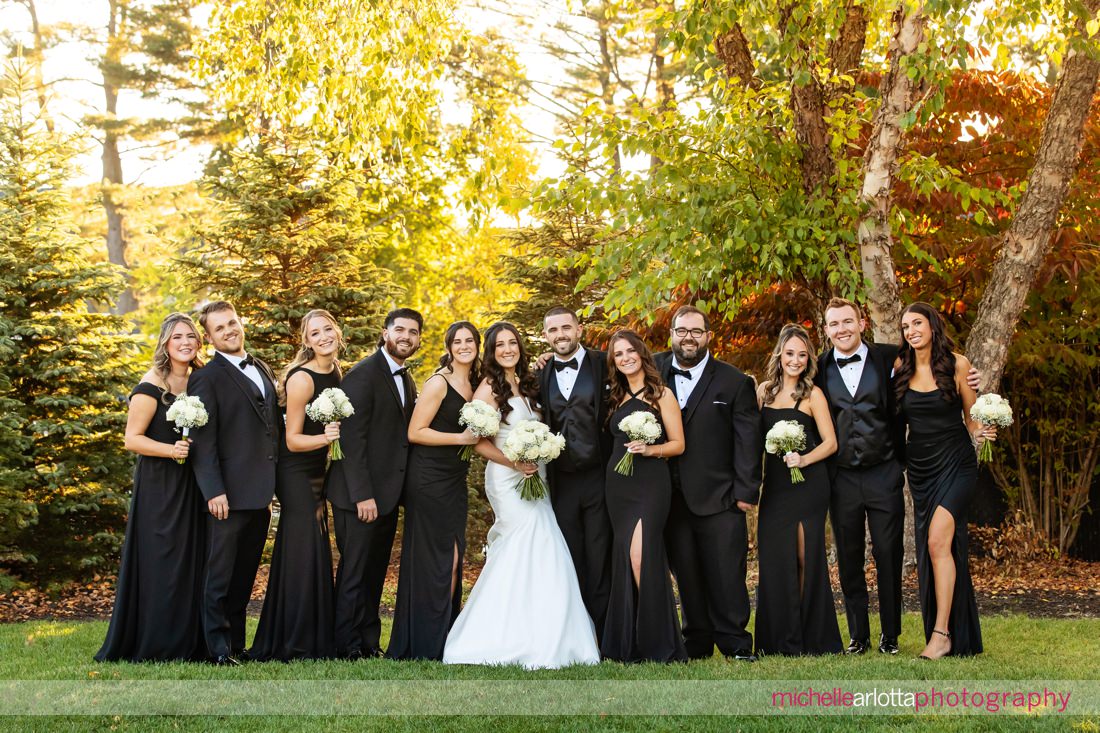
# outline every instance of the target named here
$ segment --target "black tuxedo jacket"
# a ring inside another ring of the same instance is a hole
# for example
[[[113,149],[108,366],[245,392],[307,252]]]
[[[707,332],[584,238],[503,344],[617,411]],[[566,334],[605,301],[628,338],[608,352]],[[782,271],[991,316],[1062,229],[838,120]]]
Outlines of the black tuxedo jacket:
[[[600,443],[600,450],[605,464],[610,458],[612,451],[611,435],[607,425],[609,408],[608,399],[610,385],[608,379],[606,352],[581,347],[586,352],[580,368],[589,370],[594,384],[595,413],[597,417],[597,427]],[[546,422],[553,432],[560,432],[562,427],[550,409],[551,381],[554,377],[555,371],[552,358],[539,373],[540,393],[539,397]]]
[[[868,363],[877,368],[880,378],[880,401],[886,406],[887,416],[893,427],[894,455],[897,460],[904,464],[905,460],[905,427],[897,412],[897,407],[892,376],[894,365],[898,352],[896,345],[867,342],[868,350]],[[818,357],[818,369],[815,378],[815,385],[820,388],[831,406],[833,401],[829,390],[826,369],[834,368],[834,349],[830,348]],[[835,472],[835,453],[827,459],[831,472]]]
[[[408,427],[416,397],[416,386],[408,372],[403,376],[407,404],[403,407],[389,364],[380,349],[372,355],[360,361],[343,377],[340,386],[348,397],[355,411],[352,416],[341,422],[341,447],[344,453],[343,460],[332,462],[326,478],[326,493],[331,503],[340,509],[354,511],[358,502],[370,499],[377,501],[379,515],[387,514],[394,510],[400,501],[405,481],[409,452]]]
[[[689,509],[696,515],[707,516],[736,508],[737,500],[755,504],[759,501],[763,448],[762,424],[756,400],[754,380],[734,366],[718,361],[712,353],[682,412],[684,425],[686,448],[682,455],[674,459],[674,476],[678,476],[678,486]],[[656,354],[657,366],[666,384],[671,384],[672,352]]]
[[[240,369],[220,354],[216,354],[210,362],[190,376],[186,393],[200,398],[208,413],[207,425],[191,430],[192,448],[190,461],[199,487],[205,499],[209,500],[223,494],[227,496],[230,510],[251,510],[267,508],[274,494],[277,460],[283,432],[283,423],[276,393],[274,375],[266,364],[256,358],[256,363],[265,384],[265,395],[262,401],[257,398],[255,385]]]

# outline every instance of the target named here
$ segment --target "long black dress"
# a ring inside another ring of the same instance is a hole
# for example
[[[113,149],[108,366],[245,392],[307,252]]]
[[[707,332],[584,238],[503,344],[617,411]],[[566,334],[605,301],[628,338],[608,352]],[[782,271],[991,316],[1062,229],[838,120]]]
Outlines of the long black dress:
[[[820,461],[801,469],[805,480],[796,484],[791,482],[791,472],[781,456],[767,454],[758,525],[759,579],[755,632],[757,654],[806,655],[840,653],[842,645],[828,572],[825,544],[825,519],[829,507],[830,485],[826,464]],[[802,425],[806,434],[806,454],[821,442],[813,418],[798,409],[763,407],[762,418],[765,435],[780,420],[793,420]],[[800,523],[804,539],[803,584],[799,589],[797,546]]]
[[[133,494],[126,527],[113,612],[105,641],[95,657],[96,661],[197,660],[207,657],[201,621],[202,582],[205,550],[205,506],[189,465],[177,463],[174,459],[138,455],[135,466]],[[150,383],[140,382],[129,396],[140,394],[157,399],[156,412],[145,433],[146,437],[162,443],[174,443],[181,438],[165,415],[175,396]]]
[[[323,490],[328,447],[302,453],[291,452],[284,441],[281,446],[276,475],[276,495],[280,504],[280,512],[267,589],[257,631],[250,654],[253,659],[262,660],[323,659],[335,656],[334,625],[334,592],[333,569],[326,505]],[[317,373],[303,367],[298,367],[288,372],[287,379],[300,370],[312,377],[315,395],[328,388],[338,387],[340,380],[335,370],[328,374]],[[302,432],[306,435],[320,435],[325,427],[306,416]]]
[[[977,461],[965,423],[961,397],[945,401],[940,390],[921,392],[909,389],[903,397],[901,407],[909,428],[906,451],[908,479],[914,506],[919,595],[926,640],[931,638],[937,612],[932,565],[927,548],[928,530],[936,508],[942,506],[954,516],[955,534],[951,550],[957,571],[947,632],[951,634],[951,654],[962,656],[980,654],[983,650],[978,612],[968,565],[967,516],[977,477]]]
[[[452,445],[431,446],[414,444],[410,450],[410,466],[405,492],[405,522],[393,627],[387,657],[395,659],[419,659],[442,660],[447,634],[460,612],[462,592],[462,571],[466,542],[465,535],[468,509],[467,478],[469,463],[458,458],[462,446]],[[448,382],[446,394],[430,424],[430,429],[446,433],[462,433],[464,428],[459,422],[460,411],[467,401]],[[452,568],[456,547],[458,558],[458,581],[451,593]]]
[[[626,453],[625,445],[631,439],[617,427],[621,420],[635,411],[650,411],[660,419],[659,412],[636,396],[632,396],[613,413],[610,420],[613,443],[613,452],[606,471],[606,502],[613,529],[611,580],[611,591],[601,643],[601,652],[606,658],[623,662],[652,661],[666,662],[687,660],[674,598],[664,539],[664,532],[671,501],[671,479],[667,459],[637,455],[633,459],[633,476],[621,475],[613,469]],[[640,522],[642,551],[640,581],[636,589],[630,561],[631,539]]]

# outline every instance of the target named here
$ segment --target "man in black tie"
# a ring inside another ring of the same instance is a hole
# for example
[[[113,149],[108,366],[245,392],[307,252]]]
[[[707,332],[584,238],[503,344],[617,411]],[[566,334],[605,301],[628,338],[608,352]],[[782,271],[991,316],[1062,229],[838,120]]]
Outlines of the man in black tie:
[[[268,366],[245,351],[245,332],[232,304],[218,300],[203,307],[198,320],[217,353],[207,366],[193,373],[188,384],[188,393],[201,399],[208,413],[208,424],[191,432],[193,446],[191,464],[209,512],[207,555],[203,595],[203,623],[208,651],[214,663],[235,665],[245,649],[245,615],[266,538],[275,486],[275,470],[282,430],[273,374]]]
[[[407,430],[416,398],[416,386],[404,363],[419,349],[423,320],[419,311],[401,307],[387,314],[378,350],[352,367],[340,384],[354,408],[355,414],[341,422],[341,443],[345,459],[333,463],[326,477],[326,494],[333,508],[335,532],[340,558],[336,579],[335,634],[337,652],[349,660],[368,656],[381,656],[379,606],[398,520],[398,506],[404,488],[409,450]]]
[[[606,353],[581,347],[582,328],[575,313],[564,307],[554,307],[544,315],[544,337],[553,350],[553,359],[544,363],[539,375],[541,404],[551,430],[562,433],[566,439],[566,448],[560,457],[549,464],[550,495],[556,518],[570,551],[585,605],[596,627],[597,639],[601,637],[610,591],[610,555],[612,532],[604,495],[604,477],[611,450],[607,421],[607,362]]]
[[[759,500],[763,438],[753,379],[731,365],[721,362],[708,353],[708,345],[712,335],[706,315],[690,305],[678,309],[672,320],[671,351],[656,355],[656,362],[666,384],[674,391],[683,412],[686,451],[670,463],[673,488],[671,506],[665,533],[670,565],[677,580],[682,608],[685,644],[690,658],[710,658],[716,646],[727,657],[753,662],[753,638],[746,628],[751,610],[746,581],[748,541],[746,514]]]

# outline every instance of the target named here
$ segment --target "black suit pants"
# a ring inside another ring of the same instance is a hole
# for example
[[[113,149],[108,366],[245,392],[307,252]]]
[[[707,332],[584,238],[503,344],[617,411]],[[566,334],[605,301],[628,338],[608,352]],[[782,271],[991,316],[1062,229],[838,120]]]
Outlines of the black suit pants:
[[[892,460],[878,465],[862,468],[838,468],[833,480],[830,504],[830,516],[836,545],[839,574],[850,636],[853,640],[870,640],[869,597],[865,573],[865,539],[868,526],[870,531],[872,555],[876,566],[881,632],[885,636],[897,637],[901,631],[902,596],[901,587],[903,556],[904,507],[902,466],[896,461]]]
[[[671,568],[677,580],[683,618],[682,625],[686,648],[690,658],[710,658],[716,645],[723,654],[730,656],[739,651],[751,651],[753,647],[752,635],[746,630],[751,610],[746,582],[748,539],[746,516],[740,510],[732,509],[707,516],[696,515],[687,507],[682,493],[674,488],[665,534],[665,541]]]
[[[601,638],[610,594],[610,566],[612,531],[605,500],[605,466],[578,471],[556,470],[550,463],[550,497],[557,522],[569,549],[578,578],[583,601],[595,625],[597,638]]]
[[[381,624],[379,609],[384,584],[390,560],[398,519],[398,507],[387,514],[380,514],[374,522],[366,523],[359,520],[356,512],[334,507],[333,511],[336,541],[340,556],[336,578],[335,599],[335,639],[337,654],[342,657],[356,651],[370,657],[381,652]]]
[[[230,510],[227,519],[219,520],[207,514],[207,552],[203,596],[203,626],[208,651],[212,658],[237,653],[245,649],[245,627],[246,611],[265,544],[270,518],[270,510],[265,508],[254,510]]]

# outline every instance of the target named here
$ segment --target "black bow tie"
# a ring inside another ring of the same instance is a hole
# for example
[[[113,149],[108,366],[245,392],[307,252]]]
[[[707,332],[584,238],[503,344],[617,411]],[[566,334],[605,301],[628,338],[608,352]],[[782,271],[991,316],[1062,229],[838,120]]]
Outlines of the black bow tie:
[[[578,362],[575,357],[567,361],[554,360],[553,364],[556,371],[559,372],[567,368],[578,369]]]
[[[842,357],[836,358],[836,362],[839,367],[843,367],[850,363],[854,363],[862,361],[860,354],[855,354],[849,357]]]
[[[254,357],[250,354],[246,354],[239,364],[240,368],[243,370],[249,365],[255,366],[255,361]]]
[[[691,372],[673,367],[671,367],[670,373],[672,377],[679,376],[686,378],[684,379],[692,380],[693,378]]]
[[[401,376],[407,373],[409,368],[407,367],[400,367],[392,372],[393,376]]]

